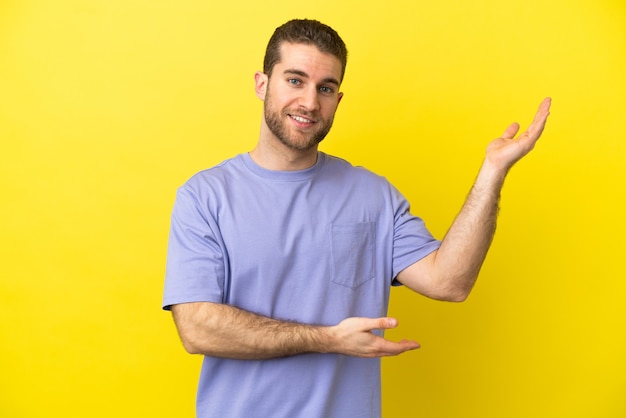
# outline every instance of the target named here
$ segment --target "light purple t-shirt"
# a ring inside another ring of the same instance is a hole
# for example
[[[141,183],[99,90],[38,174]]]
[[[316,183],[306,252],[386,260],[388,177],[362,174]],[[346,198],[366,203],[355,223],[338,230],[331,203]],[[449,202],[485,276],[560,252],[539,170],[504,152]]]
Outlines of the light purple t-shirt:
[[[316,164],[307,170],[289,172],[270,171],[257,166],[248,154],[242,154],[195,175],[178,190],[172,217],[163,303],[165,309],[174,304],[201,301],[224,303],[277,319],[320,325],[334,325],[349,317],[382,317],[387,313],[390,286],[399,272],[438,248],[439,244],[426,229],[422,220],[410,214],[408,202],[386,179],[342,160],[319,152]],[[305,354],[282,359],[255,361],[204,357],[197,399],[197,417],[380,417],[380,361],[333,354]]]

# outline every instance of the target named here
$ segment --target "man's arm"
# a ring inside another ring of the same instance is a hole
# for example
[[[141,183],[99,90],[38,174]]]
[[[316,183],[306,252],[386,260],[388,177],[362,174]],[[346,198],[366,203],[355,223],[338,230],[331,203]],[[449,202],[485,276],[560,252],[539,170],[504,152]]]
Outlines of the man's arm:
[[[419,348],[419,343],[406,340],[395,342],[387,340],[374,334],[371,330],[396,328],[398,321],[393,318],[349,318],[334,326],[316,326],[276,320],[227,305],[205,302],[174,304],[171,309],[180,336],[185,348],[189,353],[236,359],[266,359],[283,357],[307,353],[335,353],[366,358],[398,355],[408,350]]]
[[[397,277],[398,281],[415,291],[436,299],[455,301],[464,301],[471,291],[492,241],[496,228],[496,221],[501,190],[508,171],[515,163],[531,151],[542,133],[548,116],[551,101],[548,97],[541,103],[534,120],[525,132],[515,139],[520,126],[515,122],[504,133],[502,137],[491,142],[487,149],[486,156],[473,186],[463,206],[443,240],[439,249],[401,272]]]

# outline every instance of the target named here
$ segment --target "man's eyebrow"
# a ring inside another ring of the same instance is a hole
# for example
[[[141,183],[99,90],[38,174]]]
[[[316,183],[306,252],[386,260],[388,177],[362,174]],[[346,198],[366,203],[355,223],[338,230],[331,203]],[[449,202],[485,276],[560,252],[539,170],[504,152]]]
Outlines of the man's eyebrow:
[[[307,73],[301,70],[295,69],[287,69],[285,70],[284,70],[283,74],[291,74],[298,75],[305,78],[308,78],[309,76]],[[333,84],[337,86],[341,85],[340,84],[339,81],[332,77],[324,78],[321,82]]]

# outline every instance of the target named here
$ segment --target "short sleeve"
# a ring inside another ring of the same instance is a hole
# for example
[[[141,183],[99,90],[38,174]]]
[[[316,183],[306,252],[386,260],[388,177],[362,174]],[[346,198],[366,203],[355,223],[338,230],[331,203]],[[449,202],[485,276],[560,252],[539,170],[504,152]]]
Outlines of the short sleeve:
[[[395,209],[394,222],[393,255],[393,276],[394,280],[400,272],[439,248],[440,244],[439,240],[435,239],[426,227],[424,221],[411,213],[408,201],[395,189],[393,189]]]
[[[210,214],[208,203],[200,200],[194,190],[187,186],[182,186],[177,193],[172,213],[167,254],[165,282],[162,308],[168,310],[173,304],[192,302],[223,302],[224,282],[226,273],[224,248],[214,215]]]

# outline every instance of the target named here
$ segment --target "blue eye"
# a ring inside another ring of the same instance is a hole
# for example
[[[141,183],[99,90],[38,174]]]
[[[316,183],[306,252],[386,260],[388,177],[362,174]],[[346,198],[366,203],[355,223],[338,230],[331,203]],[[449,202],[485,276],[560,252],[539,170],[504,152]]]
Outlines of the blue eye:
[[[288,83],[294,85],[300,85],[301,83],[301,81],[299,79],[291,78],[289,80],[288,78]]]
[[[321,88],[320,86],[320,91],[328,94],[333,93],[333,89],[330,87],[326,86],[322,86]]]

